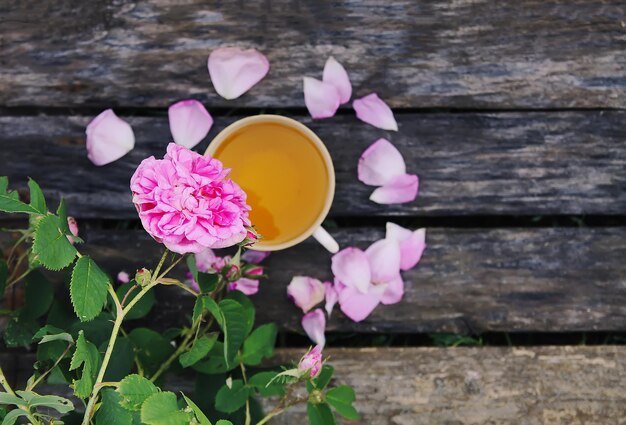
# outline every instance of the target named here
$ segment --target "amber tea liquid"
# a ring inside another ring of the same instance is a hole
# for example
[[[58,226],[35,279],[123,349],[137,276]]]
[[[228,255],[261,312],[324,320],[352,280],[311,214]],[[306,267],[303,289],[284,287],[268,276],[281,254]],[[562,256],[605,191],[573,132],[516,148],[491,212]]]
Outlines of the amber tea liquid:
[[[329,187],[329,175],[324,158],[314,143],[304,134],[289,126],[273,122],[258,122],[243,126],[223,140],[212,155],[218,159],[228,168],[232,169],[230,176],[248,195],[248,203],[252,209],[250,215],[251,221],[263,238],[262,243],[268,245],[280,245],[297,237],[312,226],[322,213],[326,204]]]

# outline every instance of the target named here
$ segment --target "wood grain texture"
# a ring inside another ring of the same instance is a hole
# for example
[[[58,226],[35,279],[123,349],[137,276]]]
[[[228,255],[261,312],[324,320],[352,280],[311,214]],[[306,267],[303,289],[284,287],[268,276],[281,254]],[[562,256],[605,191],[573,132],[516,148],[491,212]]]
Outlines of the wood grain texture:
[[[626,228],[442,229],[427,229],[427,251],[416,269],[404,273],[406,293],[402,302],[391,306],[380,306],[364,322],[356,323],[349,320],[336,308],[327,327],[329,331],[394,333],[445,332],[464,333],[553,331],[551,332],[621,330],[626,328]],[[302,314],[286,297],[286,286],[294,275],[312,276],[323,280],[330,279],[330,255],[311,239],[296,247],[272,254],[267,261],[269,280],[262,282],[260,292],[252,298],[258,307],[257,316],[259,322],[275,321],[284,330],[301,332],[300,321]],[[121,269],[131,272],[139,267],[150,266],[159,256],[161,248],[142,231],[89,231],[83,233],[87,243],[80,250],[90,255],[114,277]],[[157,292],[158,308],[149,319],[150,325],[165,328],[176,325],[186,325],[193,305],[193,298],[178,288],[164,287]],[[342,247],[353,245],[363,248],[384,235],[379,229],[356,228],[332,232]]]
[[[137,2],[129,0],[83,1],[4,0],[0,5],[0,104],[12,106],[106,106],[163,107],[181,97],[195,96],[213,106],[243,106],[266,107],[303,106],[302,75],[320,77],[326,57],[333,55],[348,68],[357,97],[376,91],[394,107],[515,108],[622,107],[626,106],[626,35],[626,10],[621,0],[531,1],[421,1],[406,0],[387,2],[378,0],[321,2],[313,0],[230,1],[160,0]],[[232,103],[216,96],[207,74],[206,57],[214,48],[233,45],[258,48],[268,56],[272,66],[269,76],[247,95]]]
[[[339,116],[330,121],[313,121],[299,116],[294,116],[311,127],[327,144],[336,168],[337,190],[331,216],[407,215],[454,216],[469,215],[626,214],[626,126],[626,112],[542,112],[534,113],[403,114],[399,116],[400,132],[392,134],[371,128],[350,116]],[[9,176],[14,186],[26,188],[27,176],[35,178],[52,200],[65,195],[71,215],[81,218],[138,218],[130,197],[129,180],[139,162],[148,155],[162,156],[170,136],[167,117],[129,117],[137,138],[135,150],[120,160],[104,167],[96,167],[87,159],[84,144],[84,130],[91,117],[65,116],[9,117],[0,117],[0,174]],[[374,188],[357,181],[358,156],[378,137],[388,137],[404,155],[409,171],[420,175],[420,194],[415,202],[401,205],[381,206],[368,200]],[[219,131],[238,117],[219,117],[206,140],[196,149],[203,153],[208,143]]]
[[[626,416],[626,396],[623,385],[626,379],[626,346],[563,346],[511,348],[493,347],[471,348],[393,348],[331,349],[326,350],[336,371],[331,385],[349,384],[356,390],[357,398],[355,406],[362,416],[361,421],[340,423],[371,425],[428,425],[432,424],[481,425],[622,425]],[[308,424],[303,406],[297,406],[269,422],[274,425]],[[193,390],[193,376],[169,376],[166,387],[173,391],[182,391],[190,396]],[[273,362],[291,362],[302,356],[302,349],[281,349]],[[24,382],[31,373],[31,357],[22,355],[19,360],[19,379]],[[44,385],[40,390],[69,395],[65,388]],[[275,404],[265,401],[266,409]]]

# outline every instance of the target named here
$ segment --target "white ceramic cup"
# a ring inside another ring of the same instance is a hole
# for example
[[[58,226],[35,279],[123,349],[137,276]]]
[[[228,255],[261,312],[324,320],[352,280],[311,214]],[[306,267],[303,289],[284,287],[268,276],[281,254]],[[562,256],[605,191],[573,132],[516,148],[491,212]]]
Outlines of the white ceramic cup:
[[[315,221],[308,227],[304,229],[294,238],[279,244],[264,243],[262,238],[253,245],[252,249],[260,251],[275,251],[285,249],[295,245],[312,236],[331,253],[336,253],[339,249],[338,244],[326,230],[320,226],[329,212],[334,197],[335,187],[335,175],[332,160],[325,146],[318,136],[307,127],[299,122],[287,117],[276,115],[257,115],[238,120],[221,131],[211,142],[204,154],[213,156],[223,142],[229,139],[232,134],[247,126],[263,123],[277,123],[297,131],[313,144],[323,158],[328,175],[328,187],[324,205]]]

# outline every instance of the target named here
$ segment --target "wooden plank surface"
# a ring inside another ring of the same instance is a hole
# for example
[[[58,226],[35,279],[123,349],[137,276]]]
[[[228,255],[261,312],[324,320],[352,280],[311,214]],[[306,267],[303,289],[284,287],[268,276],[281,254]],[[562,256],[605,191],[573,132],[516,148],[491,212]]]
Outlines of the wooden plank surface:
[[[392,134],[372,128],[349,116],[339,116],[330,121],[314,122],[301,116],[295,116],[316,131],[329,147],[336,168],[337,190],[331,216],[414,215],[442,216],[473,215],[626,214],[626,177],[623,171],[626,167],[626,112],[540,112],[535,113],[399,114],[400,132]],[[130,199],[129,180],[138,163],[148,155],[162,156],[170,134],[166,116],[129,118],[137,137],[136,149],[116,163],[97,168],[87,160],[84,144],[84,129],[91,116],[0,116],[0,174],[9,176],[14,186],[26,188],[27,175],[36,178],[52,200],[65,195],[70,213],[81,218],[138,218]],[[376,138],[388,136],[405,157],[409,171],[420,175],[420,193],[414,203],[382,207],[368,200],[373,188],[358,182],[356,169],[359,156]],[[239,117],[216,117],[216,123],[206,140],[196,150],[203,152],[208,143],[221,129]]]
[[[336,373],[331,385],[348,384],[355,388],[357,396],[355,405],[363,418],[356,422],[341,422],[346,424],[389,425],[453,424],[458,425],[621,425],[626,417],[626,394],[623,389],[626,378],[626,346],[548,346],[515,348],[493,347],[469,348],[388,348],[328,349],[326,353],[335,367]],[[273,425],[289,425],[307,422],[303,406],[296,406],[274,419]],[[193,376],[169,376],[167,388],[190,395],[193,390]],[[302,349],[281,349],[274,362],[291,362],[302,356]],[[31,358],[23,355],[19,360],[19,377],[23,382],[31,373]],[[58,393],[65,391],[64,387],[42,386],[42,390]]]
[[[193,96],[209,102],[209,106],[241,106],[270,107],[303,106],[301,76],[320,76],[326,57],[333,55],[348,68],[358,97],[375,90],[394,107],[515,108],[623,108],[626,104],[626,80],[623,72],[626,65],[626,11],[622,0],[530,1],[404,1],[382,2],[378,0],[321,2],[313,0],[274,0],[270,2],[153,0],[144,2],[67,0],[62,2],[31,0],[4,0],[0,5],[0,104],[10,106],[92,106],[163,107],[181,97]],[[268,56],[272,66],[269,76],[246,96],[232,103],[216,96],[207,74],[206,59],[211,49],[232,45],[258,48]]]
[[[486,332],[515,332],[620,331],[626,328],[626,228],[459,229],[453,228],[434,228],[427,231],[427,250],[420,264],[414,270],[404,273],[406,293],[403,301],[392,306],[379,306],[369,318],[358,324],[345,318],[337,308],[328,324],[328,331],[345,332],[417,333],[425,332],[481,333]],[[270,280],[262,282],[259,294],[252,297],[258,307],[257,315],[259,322],[275,321],[285,330],[301,332],[300,321],[302,314],[286,297],[286,286],[294,275],[308,275],[323,279],[330,279],[330,255],[313,241],[309,240],[295,248],[272,254],[268,260]],[[91,255],[114,277],[121,269],[131,272],[139,267],[149,266],[158,258],[161,248],[143,231],[109,231],[83,232],[87,243],[80,250]],[[186,324],[194,302],[191,296],[177,288],[166,287],[157,292],[159,306],[149,320],[151,326],[167,327]],[[354,228],[332,232],[342,247],[353,245],[363,248],[384,235],[379,229]]]

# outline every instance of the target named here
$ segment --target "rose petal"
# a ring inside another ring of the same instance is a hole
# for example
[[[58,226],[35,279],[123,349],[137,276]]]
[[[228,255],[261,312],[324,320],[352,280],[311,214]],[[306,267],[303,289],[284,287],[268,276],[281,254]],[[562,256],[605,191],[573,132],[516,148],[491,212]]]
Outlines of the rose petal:
[[[207,248],[195,254],[196,268],[201,272],[207,272],[212,270],[218,256],[216,256],[213,250],[209,248]]]
[[[354,288],[346,286],[340,289],[338,301],[339,301],[341,311],[348,317],[354,321],[359,322],[365,319],[376,307],[380,303],[385,288],[381,286],[375,287],[367,294],[363,294]]]
[[[405,174],[395,178],[389,183],[374,190],[369,199],[379,204],[394,204],[405,203],[414,201],[417,195],[419,183],[417,175],[411,175]]]
[[[230,283],[227,290],[232,291],[237,290],[247,295],[253,295],[257,293],[259,289],[259,281],[255,279],[241,278],[236,281]]]
[[[244,50],[236,47],[230,47],[226,48],[220,48],[213,51],[208,58],[208,68],[211,79],[217,93],[224,98],[229,100],[237,98],[246,92],[266,76],[269,70],[269,62],[266,57],[255,49]]]
[[[381,138],[368,147],[361,156],[358,163],[358,179],[365,184],[377,186],[382,186],[389,183],[399,176],[406,174],[406,169],[405,162],[400,152],[388,140]]]
[[[353,102],[353,107],[355,110],[357,118],[375,127],[387,130],[397,131],[398,127],[392,111],[386,103],[380,99],[376,93],[372,93]]]
[[[394,240],[387,239],[383,239],[373,243],[365,252],[368,259],[371,272],[371,279],[373,283],[378,284],[389,282],[397,277],[400,272],[400,248],[398,243]]]
[[[96,165],[101,166],[110,163],[119,159],[134,148],[135,140],[134,134],[130,125],[115,114],[112,109],[107,109],[101,113],[88,124],[86,128],[86,146],[89,160]]]
[[[325,286],[318,280],[310,277],[302,276],[294,276],[286,289],[288,296],[305,314],[316,305],[324,300],[325,292]]]
[[[247,250],[242,254],[241,259],[246,262],[249,263],[254,264],[258,264],[260,263],[267,258],[270,254],[270,252],[266,252],[251,250]]]
[[[357,248],[352,247],[348,247],[333,255],[331,268],[334,276],[344,284],[357,289],[362,293],[367,293],[371,284],[371,274],[368,259],[364,252]]]
[[[303,77],[304,93],[304,98],[306,106],[311,116],[315,119],[328,118],[334,116],[340,104],[340,96],[336,87],[330,83],[326,83],[310,77]]]
[[[308,313],[303,317],[301,323],[304,330],[309,338],[314,342],[319,345],[323,348],[325,344],[325,335],[324,335],[326,324],[326,317],[321,309],[317,309]]]
[[[386,223],[386,238],[395,240],[399,243],[401,255],[401,261],[400,268],[405,271],[414,267],[420,260],[426,247],[425,240],[425,228],[419,229],[413,232],[398,225],[390,222]]]
[[[385,287],[384,292],[381,299],[381,303],[386,305],[398,303],[402,298],[404,294],[404,283],[401,276],[398,273],[398,276],[386,284]]]
[[[325,292],[325,309],[328,316],[330,318],[333,309],[338,300],[338,293],[334,286],[331,282],[324,282]]]
[[[183,100],[171,105],[168,110],[170,130],[175,143],[191,149],[206,137],[213,123],[212,117],[203,105],[198,100]]]
[[[343,104],[349,101],[352,94],[352,87],[347,73],[344,67],[331,56],[326,62],[323,73],[323,82],[331,84],[336,87],[340,97],[340,103]]]

